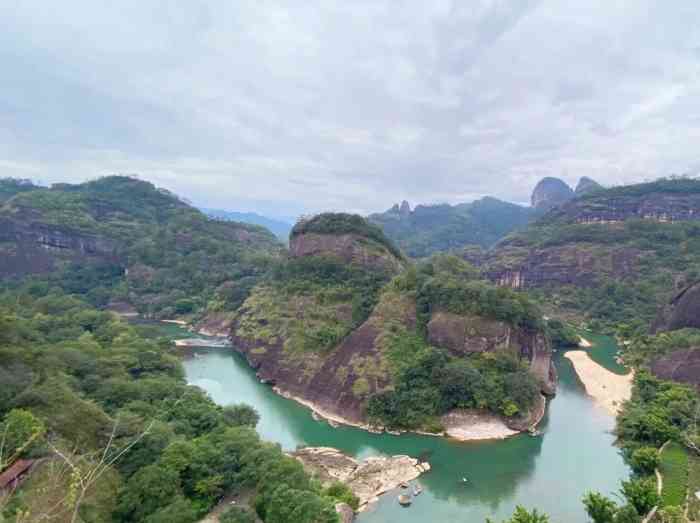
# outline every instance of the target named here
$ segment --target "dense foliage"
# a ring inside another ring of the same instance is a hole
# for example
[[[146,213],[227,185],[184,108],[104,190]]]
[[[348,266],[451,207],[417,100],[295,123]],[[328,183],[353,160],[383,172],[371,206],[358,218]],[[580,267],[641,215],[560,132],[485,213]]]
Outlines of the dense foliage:
[[[130,302],[142,313],[162,317],[209,311],[232,310],[238,307],[278,254],[281,247],[270,233],[258,226],[210,219],[196,209],[167,191],[155,188],[152,184],[128,177],[111,176],[78,185],[60,184],[17,194],[0,208],[0,217],[58,228],[66,234],[88,235],[110,243],[113,253],[105,257],[89,257],[59,263],[56,271],[37,279],[51,286],[60,286],[66,293],[81,294],[95,306],[102,307],[111,302]],[[3,249],[16,249],[14,245],[0,245],[0,255]]]
[[[481,408],[507,416],[514,416],[528,412],[539,394],[539,387],[524,363],[508,351],[472,354],[467,357],[455,357],[443,350],[429,346],[427,339],[427,324],[433,313],[441,311],[474,315],[500,320],[522,328],[541,329],[540,314],[524,295],[477,280],[478,272],[465,262],[451,255],[437,255],[393,279],[391,288],[416,297],[418,326],[415,332],[396,326],[383,337],[384,349],[391,363],[393,388],[370,397],[367,409],[368,415],[374,422],[398,428],[422,428],[430,430],[440,430],[438,417],[455,408]]]
[[[517,205],[488,197],[473,202],[454,206],[444,204],[440,205],[418,206],[410,213],[402,213],[397,206],[385,212],[371,215],[369,220],[383,228],[385,234],[407,253],[411,257],[422,258],[441,251],[451,251],[458,250],[468,245],[478,245],[484,248],[490,247],[509,233],[526,225],[536,212],[530,208]]]
[[[392,254],[399,259],[403,259],[403,255],[399,249],[391,242],[378,226],[371,223],[359,215],[344,213],[324,213],[312,217],[308,219],[302,219],[293,227],[290,237],[293,238],[301,234],[309,233],[338,235],[343,234],[354,234],[372,241],[384,247]]]
[[[264,522],[336,522],[334,492],[326,492],[306,475],[300,463],[282,453],[279,446],[261,441],[254,429],[258,416],[250,407],[236,406],[221,408],[199,389],[185,384],[181,367],[168,340],[142,337],[138,329],[57,290],[28,285],[12,293],[0,293],[0,418],[11,430],[13,455],[30,456],[54,455],[48,463],[75,462],[80,472],[45,479],[55,467],[40,468],[4,508],[7,516],[29,508],[35,515],[44,497],[39,492],[48,491],[59,500],[51,510],[60,514],[78,511],[81,520],[127,522],[195,522],[211,508],[223,494],[254,490],[253,508]],[[90,477],[90,471],[99,471],[105,462],[109,464],[91,487],[83,491],[79,480]]]

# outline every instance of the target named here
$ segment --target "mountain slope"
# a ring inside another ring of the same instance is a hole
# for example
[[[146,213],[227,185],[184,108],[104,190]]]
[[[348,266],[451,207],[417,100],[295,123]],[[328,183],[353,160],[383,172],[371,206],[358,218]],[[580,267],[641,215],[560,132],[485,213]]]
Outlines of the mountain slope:
[[[224,220],[259,225],[268,229],[278,238],[283,242],[287,242],[293,225],[284,221],[274,219],[251,212],[240,212],[211,209],[207,209],[203,208],[202,210],[207,216]]]
[[[510,417],[511,423],[527,423],[530,411],[539,401],[539,389],[553,392],[549,345],[538,313],[525,296],[482,282],[474,268],[454,257],[435,258],[417,268],[409,265],[381,231],[358,216],[326,213],[294,227],[290,243],[290,259],[254,289],[237,314],[232,327],[233,346],[245,355],[261,379],[276,386],[278,391],[312,405],[320,412],[355,423],[368,423],[399,428],[427,428],[440,431],[440,417],[457,406],[485,408]],[[473,389],[440,389],[438,383],[442,374],[458,383],[470,376]],[[482,381],[499,385],[477,402],[473,395]]]
[[[43,279],[72,293],[85,294],[93,304],[103,306],[110,302],[130,303],[143,313],[162,316],[191,313],[204,309],[235,308],[281,250],[273,235],[259,226],[210,219],[171,193],[146,182],[124,176],[112,176],[77,185],[60,184],[18,193],[0,206],[0,277],[6,281],[30,275],[42,275]]]
[[[533,215],[532,209],[487,197],[473,202],[451,206],[446,204],[425,206],[419,205],[412,211],[406,202],[383,213],[372,214],[368,218],[371,222],[381,226],[385,234],[410,256],[418,258],[428,256],[436,252],[458,250],[468,245],[478,245],[486,249],[512,231],[526,225]]]
[[[481,260],[486,274],[496,283],[514,288],[546,289],[549,302],[587,317],[613,322],[624,321],[647,322],[653,318],[659,305],[669,299],[671,294],[686,281],[693,281],[700,272],[700,181],[689,179],[662,179],[655,182],[593,191],[554,209],[522,231],[509,236]]]

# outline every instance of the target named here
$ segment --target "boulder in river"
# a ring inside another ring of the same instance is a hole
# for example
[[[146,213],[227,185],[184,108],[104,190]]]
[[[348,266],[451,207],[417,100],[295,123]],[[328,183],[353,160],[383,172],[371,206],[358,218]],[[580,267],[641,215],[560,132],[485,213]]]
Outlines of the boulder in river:
[[[430,468],[427,462],[420,463],[417,459],[405,455],[369,457],[360,462],[336,449],[327,447],[305,447],[291,454],[298,459],[310,473],[314,474],[324,484],[329,484],[335,481],[340,481],[348,485],[354,494],[360,499],[360,511],[370,502],[375,501],[379,495],[397,488],[402,484],[415,479]]]

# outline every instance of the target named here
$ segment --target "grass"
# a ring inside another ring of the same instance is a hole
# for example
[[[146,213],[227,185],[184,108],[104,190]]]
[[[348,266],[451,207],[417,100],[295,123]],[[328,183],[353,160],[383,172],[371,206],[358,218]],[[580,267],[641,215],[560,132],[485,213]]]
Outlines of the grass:
[[[670,442],[664,449],[660,456],[661,460],[659,466],[659,470],[663,477],[662,498],[662,506],[682,506],[685,502],[688,484],[688,454],[683,446],[675,442]]]
[[[695,497],[695,492],[700,491],[700,456],[697,455],[691,452],[688,456],[689,463],[688,472],[688,485],[689,489],[688,506],[688,516],[691,521],[697,521],[700,517],[700,501]]]

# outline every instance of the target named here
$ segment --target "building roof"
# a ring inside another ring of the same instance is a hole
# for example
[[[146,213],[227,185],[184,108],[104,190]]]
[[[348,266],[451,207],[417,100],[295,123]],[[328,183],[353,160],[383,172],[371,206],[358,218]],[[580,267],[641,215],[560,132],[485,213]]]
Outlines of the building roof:
[[[28,470],[33,464],[35,460],[29,460],[19,459],[15,463],[0,474],[0,489],[4,488],[17,478]]]

